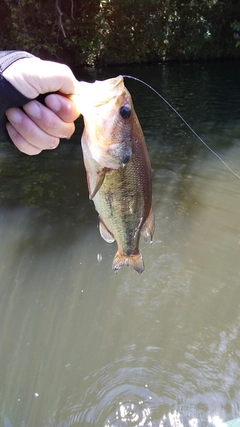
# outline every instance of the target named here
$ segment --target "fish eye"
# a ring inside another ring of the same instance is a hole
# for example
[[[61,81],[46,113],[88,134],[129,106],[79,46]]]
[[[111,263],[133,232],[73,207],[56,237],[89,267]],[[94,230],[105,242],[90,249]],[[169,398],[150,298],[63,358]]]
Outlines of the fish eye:
[[[120,110],[120,114],[123,119],[128,119],[130,117],[131,113],[131,109],[129,105],[125,105],[121,107]]]

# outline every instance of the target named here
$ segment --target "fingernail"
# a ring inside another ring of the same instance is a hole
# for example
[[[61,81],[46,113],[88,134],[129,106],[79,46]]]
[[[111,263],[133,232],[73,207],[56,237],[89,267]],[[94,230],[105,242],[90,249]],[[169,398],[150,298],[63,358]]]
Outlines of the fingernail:
[[[24,109],[29,116],[33,118],[40,118],[41,116],[41,109],[39,105],[36,102],[32,101],[34,102],[30,102],[24,106]]]
[[[54,149],[58,147],[56,146],[58,146],[60,141],[59,138],[56,138],[51,144],[50,149]]]
[[[22,121],[23,116],[22,115],[21,111],[17,109],[13,108],[10,109],[6,111],[6,115],[9,121],[10,122],[14,124],[20,124]]]

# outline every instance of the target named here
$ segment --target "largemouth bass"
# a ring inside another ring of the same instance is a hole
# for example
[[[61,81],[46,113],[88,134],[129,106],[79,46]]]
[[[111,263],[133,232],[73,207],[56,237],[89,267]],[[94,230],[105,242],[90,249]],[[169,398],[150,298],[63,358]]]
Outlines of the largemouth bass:
[[[144,272],[144,262],[139,249],[140,233],[146,241],[149,236],[151,241],[154,233],[154,218],[152,206],[151,166],[143,133],[134,108],[130,94],[124,85],[123,77],[119,76],[112,79],[91,83],[79,82],[79,94],[71,96],[84,118],[84,129],[81,141],[86,172],[90,199],[94,202],[95,208],[99,215],[99,226],[100,234],[106,242],[111,243],[116,240],[118,247],[112,266],[114,270],[119,270],[123,265],[131,266],[139,273]]]

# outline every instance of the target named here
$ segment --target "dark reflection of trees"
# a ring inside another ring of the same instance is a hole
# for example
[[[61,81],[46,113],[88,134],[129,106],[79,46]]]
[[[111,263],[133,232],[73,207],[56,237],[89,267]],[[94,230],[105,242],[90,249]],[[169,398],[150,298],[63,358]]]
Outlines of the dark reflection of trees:
[[[57,149],[53,151],[46,151],[37,156],[27,156],[22,154],[12,147],[4,144],[1,147],[0,171],[1,175],[0,183],[1,201],[1,207],[15,209],[13,208],[26,207],[36,209],[39,217],[48,215],[49,221],[56,221],[65,217],[66,214],[77,209],[76,198],[84,199],[86,195],[86,183],[85,172],[83,164],[80,143],[80,137],[77,136],[75,141],[67,143],[63,142],[61,146]]]
[[[97,218],[93,205],[89,202],[85,170],[80,143],[80,137],[82,130],[82,126],[80,122],[75,135],[70,142],[63,142],[55,151],[46,151],[37,156],[31,157],[24,155],[9,145],[1,144],[0,173],[0,196],[1,202],[0,213],[4,219],[6,226],[16,219],[23,224],[23,229],[27,229],[25,238],[32,242],[43,239],[61,242],[61,236],[65,243],[75,239],[79,232],[84,226],[92,224],[92,218],[97,223]],[[26,219],[24,224],[24,214]]]

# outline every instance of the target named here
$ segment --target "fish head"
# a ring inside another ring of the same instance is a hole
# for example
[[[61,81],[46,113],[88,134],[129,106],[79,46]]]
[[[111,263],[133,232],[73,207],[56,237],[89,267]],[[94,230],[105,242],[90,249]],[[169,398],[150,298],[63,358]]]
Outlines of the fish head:
[[[98,81],[91,83],[79,82],[79,91],[77,95],[73,95],[73,100],[78,107],[79,112],[83,115],[85,124],[82,140],[83,152],[93,159],[103,167],[114,169],[125,166],[131,159],[133,149],[132,132],[136,115],[134,109],[131,96],[124,84],[123,77],[118,75],[118,77],[102,81]]]

